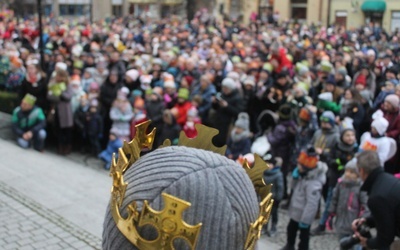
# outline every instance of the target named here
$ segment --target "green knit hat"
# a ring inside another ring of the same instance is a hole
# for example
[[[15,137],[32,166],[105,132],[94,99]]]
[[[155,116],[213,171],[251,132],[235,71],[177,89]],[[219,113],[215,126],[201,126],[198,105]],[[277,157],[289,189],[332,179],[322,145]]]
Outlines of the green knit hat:
[[[185,88],[180,88],[178,91],[178,98],[181,98],[187,100],[189,99],[189,90]]]
[[[75,62],[74,60],[73,66],[74,68],[79,69],[83,69],[84,65],[84,62],[80,60],[76,60]]]
[[[29,94],[26,94],[22,100],[24,102],[32,106],[34,106],[37,99],[36,97],[28,93]]]

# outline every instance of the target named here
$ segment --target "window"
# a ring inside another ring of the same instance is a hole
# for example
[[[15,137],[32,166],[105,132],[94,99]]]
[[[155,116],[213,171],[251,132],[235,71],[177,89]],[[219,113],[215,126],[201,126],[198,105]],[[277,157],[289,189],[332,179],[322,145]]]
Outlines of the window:
[[[86,5],[80,5],[82,4],[75,5],[73,4],[69,5],[63,4],[59,6],[61,16],[81,16],[85,14]]]
[[[400,30],[400,11],[393,11],[392,14],[391,26],[391,30],[392,32],[396,31],[397,30],[395,29]]]
[[[114,5],[112,6],[113,10],[113,15],[117,17],[122,16],[122,5]]]

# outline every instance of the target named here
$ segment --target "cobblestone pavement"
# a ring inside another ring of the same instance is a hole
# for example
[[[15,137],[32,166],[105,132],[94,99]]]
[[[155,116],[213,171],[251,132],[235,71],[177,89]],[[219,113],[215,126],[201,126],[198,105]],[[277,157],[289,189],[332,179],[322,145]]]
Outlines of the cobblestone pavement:
[[[310,250],[339,250],[338,239],[334,232],[326,232],[325,234],[318,236],[312,236],[310,240]],[[278,226],[278,230],[277,234],[273,237],[269,237],[265,235],[262,236],[262,239],[267,242],[271,242],[282,247],[286,244],[286,228],[289,222],[289,218],[287,215],[287,210],[280,209],[279,214]],[[313,229],[319,222],[315,221],[312,227]]]
[[[101,239],[91,234],[75,225],[30,199],[13,189],[0,182],[0,249],[16,249],[20,250],[31,249],[47,249],[51,250],[64,249],[100,249]]]

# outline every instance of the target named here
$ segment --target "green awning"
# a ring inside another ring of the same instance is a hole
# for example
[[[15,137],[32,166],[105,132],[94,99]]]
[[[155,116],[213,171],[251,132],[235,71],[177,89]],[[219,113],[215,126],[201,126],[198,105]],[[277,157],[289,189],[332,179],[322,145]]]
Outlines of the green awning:
[[[386,8],[386,2],[383,0],[365,0],[361,6],[361,10],[365,12],[385,12]]]

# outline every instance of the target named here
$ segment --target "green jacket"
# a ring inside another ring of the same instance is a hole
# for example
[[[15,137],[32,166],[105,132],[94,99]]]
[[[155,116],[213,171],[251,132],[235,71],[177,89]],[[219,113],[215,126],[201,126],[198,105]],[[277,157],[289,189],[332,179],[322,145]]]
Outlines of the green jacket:
[[[20,107],[15,108],[12,117],[12,126],[13,130],[17,136],[22,136],[25,132],[30,131],[33,133],[35,133],[42,129],[44,129],[46,125],[46,118],[42,109],[38,107],[34,106],[30,111],[27,111],[23,112]]]

